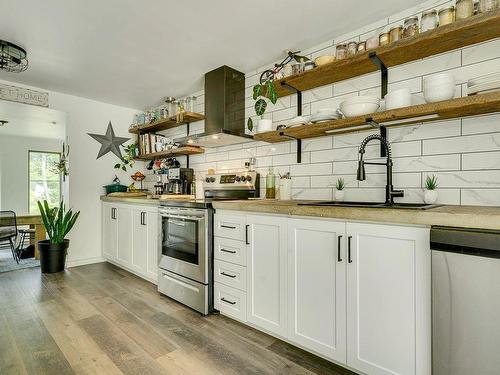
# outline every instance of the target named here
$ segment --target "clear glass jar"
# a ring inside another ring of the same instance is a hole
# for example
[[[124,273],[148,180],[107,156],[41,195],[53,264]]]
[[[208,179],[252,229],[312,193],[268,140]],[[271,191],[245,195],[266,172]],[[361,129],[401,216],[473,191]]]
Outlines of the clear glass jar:
[[[423,32],[434,29],[438,27],[438,19],[437,12],[434,8],[433,10],[432,10],[422,13],[421,24],[421,32]]]
[[[379,35],[379,46],[383,46],[388,44],[390,43],[390,39],[389,32],[384,32]]]
[[[357,53],[361,53],[365,51],[366,51],[367,47],[366,49],[366,43],[367,42],[363,41],[359,43],[358,42],[357,49]]]
[[[455,20],[455,6],[451,6],[440,10],[438,14],[439,14],[439,26],[445,26],[445,25],[453,23]]]
[[[266,177],[266,199],[275,199],[276,193],[276,177],[274,173],[273,172],[273,168],[269,167],[268,173]]]
[[[372,37],[367,39],[366,44],[366,49],[368,50],[376,48],[379,46],[379,37],[375,36]]]
[[[355,55],[357,50],[357,47],[358,43],[354,41],[352,41],[347,44],[347,56],[350,57]]]
[[[418,17],[414,16],[409,18],[404,21],[404,25],[403,38],[407,38],[418,34],[419,32],[419,28]]]
[[[401,26],[398,26],[391,28],[389,32],[389,37],[390,43],[392,43],[402,39],[403,33],[403,27]]]
[[[195,110],[196,96],[189,96],[185,98],[186,103],[185,106],[185,110],[188,112],[195,112]]]
[[[485,13],[493,10],[497,8],[498,6],[498,1],[496,0],[479,0],[479,13]]]
[[[174,106],[175,98],[171,97],[167,97],[165,101],[166,105],[166,109],[168,113],[168,117],[170,117],[175,116],[176,112],[175,105]]]
[[[347,44],[340,44],[336,46],[336,59],[339,60],[347,58],[348,53],[347,50]]]
[[[474,4],[473,0],[457,0],[456,3],[456,12],[455,14],[456,20],[467,19],[465,18],[471,17],[474,13]]]

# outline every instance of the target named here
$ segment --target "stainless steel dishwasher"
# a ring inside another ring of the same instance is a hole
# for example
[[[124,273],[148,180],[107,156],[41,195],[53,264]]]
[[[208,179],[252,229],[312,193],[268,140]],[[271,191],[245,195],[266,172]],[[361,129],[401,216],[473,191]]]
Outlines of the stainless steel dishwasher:
[[[432,311],[433,375],[500,375],[500,231],[452,228],[448,227],[432,227],[431,232],[432,266]]]

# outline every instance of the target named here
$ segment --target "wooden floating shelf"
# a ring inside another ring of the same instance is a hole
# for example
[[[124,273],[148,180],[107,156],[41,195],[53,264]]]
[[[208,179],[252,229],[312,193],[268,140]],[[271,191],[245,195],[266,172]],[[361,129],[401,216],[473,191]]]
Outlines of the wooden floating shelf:
[[[177,122],[176,115],[169,118],[159,120],[149,124],[142,125],[138,127],[129,130],[129,133],[137,134],[141,134],[155,132],[177,127],[189,123],[204,120],[205,116],[202,114],[191,112],[184,112],[184,120],[181,122]]]
[[[500,112],[500,91],[459,98],[433,103],[422,104],[408,107],[384,111],[357,117],[335,120],[320,123],[303,125],[278,131],[265,132],[254,135],[255,140],[273,143],[287,141],[291,139],[303,139],[372,129],[376,129],[367,122],[370,118],[375,122],[387,127],[402,126],[426,122],[480,115]]]
[[[161,159],[178,156],[189,155],[200,154],[204,153],[204,149],[199,147],[191,146],[184,146],[173,150],[144,154],[140,155],[135,158],[137,160],[152,160]]]
[[[443,26],[366,52],[346,59],[336,61],[297,75],[275,81],[275,87],[279,98],[295,93],[280,84],[284,82],[301,92],[376,71],[378,67],[369,59],[369,53],[374,51],[386,67],[391,67],[470,45],[500,37],[500,9],[487,13],[478,15]]]

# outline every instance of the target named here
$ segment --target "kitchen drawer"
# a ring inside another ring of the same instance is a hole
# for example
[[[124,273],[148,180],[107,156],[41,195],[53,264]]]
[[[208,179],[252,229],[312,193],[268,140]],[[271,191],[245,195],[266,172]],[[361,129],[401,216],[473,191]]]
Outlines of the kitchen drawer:
[[[218,237],[214,237],[214,255],[215,259],[216,259],[236,264],[243,266],[246,266],[246,246],[245,242],[224,238]]]
[[[246,242],[246,219],[245,215],[229,214],[221,213],[223,214],[217,214],[217,212],[214,216],[214,235],[220,237],[238,240]]]
[[[223,314],[246,323],[246,293],[242,291],[225,285],[217,282],[214,282],[214,307],[218,310]]]
[[[219,260],[214,260],[214,281],[219,282],[228,286],[236,288],[246,292],[246,267],[226,262]]]

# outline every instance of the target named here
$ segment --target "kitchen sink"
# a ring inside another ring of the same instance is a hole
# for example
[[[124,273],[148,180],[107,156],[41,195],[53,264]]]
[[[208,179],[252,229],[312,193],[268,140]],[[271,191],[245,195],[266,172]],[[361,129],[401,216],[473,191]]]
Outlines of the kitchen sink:
[[[316,202],[299,203],[298,205],[309,206],[323,206],[346,207],[361,207],[384,208],[407,209],[425,210],[441,206],[436,204],[414,203],[398,203],[388,204],[377,202],[348,201],[320,201]]]

